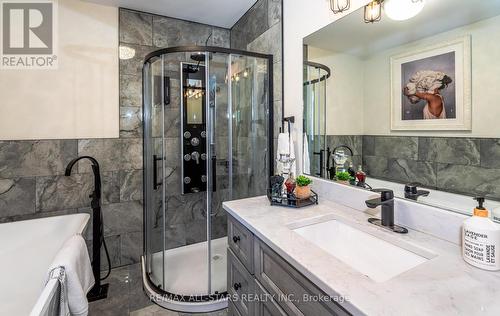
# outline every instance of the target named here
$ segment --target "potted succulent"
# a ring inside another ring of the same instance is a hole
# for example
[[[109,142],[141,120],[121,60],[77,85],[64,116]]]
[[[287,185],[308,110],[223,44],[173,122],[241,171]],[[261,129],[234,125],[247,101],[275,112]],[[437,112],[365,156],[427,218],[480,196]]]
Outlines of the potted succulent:
[[[337,172],[335,177],[337,182],[341,183],[342,184],[350,184],[350,182],[352,179],[351,175],[347,172],[345,171],[341,171],[343,172]]]
[[[300,199],[306,199],[310,197],[311,196],[311,192],[310,183],[311,185],[312,181],[310,178],[303,175],[300,175],[295,179],[296,183],[295,192],[295,196]]]

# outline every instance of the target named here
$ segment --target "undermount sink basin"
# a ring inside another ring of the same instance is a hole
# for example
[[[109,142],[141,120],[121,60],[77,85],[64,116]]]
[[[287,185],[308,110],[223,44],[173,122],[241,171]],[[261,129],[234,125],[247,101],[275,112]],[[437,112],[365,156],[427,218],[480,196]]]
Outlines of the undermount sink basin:
[[[429,256],[425,257],[408,250],[395,245],[389,242],[357,229],[338,220],[330,220],[291,229],[309,241],[332,255],[349,266],[377,282],[384,282],[429,260]]]

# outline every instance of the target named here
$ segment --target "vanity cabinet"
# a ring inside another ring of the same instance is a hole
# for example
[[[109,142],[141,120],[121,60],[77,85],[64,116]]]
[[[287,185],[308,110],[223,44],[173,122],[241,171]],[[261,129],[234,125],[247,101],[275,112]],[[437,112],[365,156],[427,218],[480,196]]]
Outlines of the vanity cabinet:
[[[259,316],[270,315],[274,316],[291,315],[321,316],[332,315],[350,315],[341,306],[328,299],[328,296],[246,228],[234,218],[228,215],[228,279],[229,311],[230,315],[245,316]]]

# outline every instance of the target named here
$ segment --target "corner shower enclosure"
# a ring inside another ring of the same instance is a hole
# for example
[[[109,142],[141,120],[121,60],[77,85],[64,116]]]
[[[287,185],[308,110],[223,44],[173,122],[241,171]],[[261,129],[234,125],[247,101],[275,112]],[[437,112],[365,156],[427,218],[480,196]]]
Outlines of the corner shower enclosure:
[[[143,280],[146,291],[157,298],[155,303],[170,309],[187,312],[206,312],[226,307],[226,254],[227,240],[226,216],[222,208],[222,202],[235,199],[266,194],[269,175],[273,174],[272,135],[273,131],[272,56],[217,47],[194,46],[162,49],[147,55],[143,69],[144,218],[144,254],[142,258]]]
[[[304,152],[303,169],[304,173],[323,178],[326,173],[328,155],[325,156],[326,138],[326,90],[327,92],[326,82],[331,74],[330,69],[325,65],[309,61],[304,61],[303,68],[303,98],[304,105],[303,122],[304,140],[308,145],[303,147],[308,151]]]

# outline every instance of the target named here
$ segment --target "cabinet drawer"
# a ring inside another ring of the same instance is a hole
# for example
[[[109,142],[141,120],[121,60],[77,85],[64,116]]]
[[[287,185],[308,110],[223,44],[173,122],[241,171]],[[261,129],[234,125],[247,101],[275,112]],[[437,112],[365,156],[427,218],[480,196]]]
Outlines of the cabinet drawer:
[[[255,303],[255,316],[287,316],[284,310],[274,301],[272,297],[262,286],[256,279],[255,282],[255,288],[258,299]]]
[[[252,233],[246,228],[234,219],[233,217],[229,216],[228,219],[228,244],[230,248],[238,258],[252,275],[254,271],[253,262],[254,264],[253,255],[253,243],[254,237]]]
[[[275,297],[288,297],[288,300],[280,300],[278,303],[288,315],[313,315],[317,316],[336,315],[350,315],[341,306],[332,301],[324,300],[318,301],[304,300],[304,297],[328,297],[324,293],[266,245],[256,238],[255,239],[254,249],[255,253],[255,277],[270,294]]]
[[[255,287],[254,279],[242,264],[237,258],[231,249],[227,249],[228,255],[227,260],[228,268],[228,274],[227,278],[228,282],[227,287],[229,298],[236,307],[241,316],[254,316],[254,304],[252,298],[255,292],[254,285]]]

